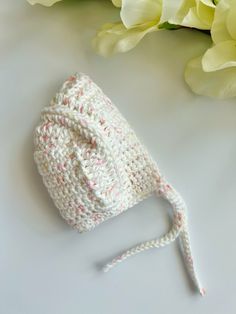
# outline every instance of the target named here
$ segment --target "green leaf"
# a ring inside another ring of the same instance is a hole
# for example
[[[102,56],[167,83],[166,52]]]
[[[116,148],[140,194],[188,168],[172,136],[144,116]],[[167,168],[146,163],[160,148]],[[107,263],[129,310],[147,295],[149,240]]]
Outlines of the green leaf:
[[[160,29],[175,30],[180,29],[181,27],[180,25],[172,24],[167,21],[165,22],[164,22],[158,25],[159,30]]]

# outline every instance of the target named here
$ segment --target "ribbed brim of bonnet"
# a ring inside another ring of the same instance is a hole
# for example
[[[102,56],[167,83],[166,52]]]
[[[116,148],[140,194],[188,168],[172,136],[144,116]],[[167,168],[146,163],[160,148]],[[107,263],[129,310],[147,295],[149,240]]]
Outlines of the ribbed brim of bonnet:
[[[104,221],[123,212],[151,194],[157,188],[159,177],[158,170],[155,163],[142,145],[125,119],[111,101],[102,91],[88,76],[79,73],[67,79],[58,93],[49,106],[42,111],[41,120],[35,132],[35,148],[34,157],[43,180],[56,206],[65,220],[80,232],[89,230]]]

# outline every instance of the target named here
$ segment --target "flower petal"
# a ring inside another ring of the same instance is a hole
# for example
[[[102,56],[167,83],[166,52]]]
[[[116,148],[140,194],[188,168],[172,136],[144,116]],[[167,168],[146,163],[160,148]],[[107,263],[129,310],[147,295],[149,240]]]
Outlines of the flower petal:
[[[236,40],[236,3],[234,2],[230,7],[230,8],[227,18],[226,22],[227,28],[232,38]]]
[[[236,66],[236,41],[230,40],[232,41],[227,41],[219,43],[207,50],[203,57],[202,62],[203,70],[207,72],[215,71],[230,67]]]
[[[188,13],[184,18],[181,24],[182,25],[188,27],[196,28],[198,29],[209,30],[211,27],[211,21],[214,19],[209,18],[209,22],[207,24],[206,22],[206,18],[205,16],[205,21],[199,16],[198,12],[197,7],[194,7],[190,9]]]
[[[214,19],[212,26],[211,33],[212,38],[215,44],[223,41],[231,40],[232,38],[228,30],[227,26],[226,21],[229,11],[230,8],[228,3],[226,1],[222,0],[220,0],[219,4],[216,7]]]
[[[60,1],[62,0],[27,0],[31,5],[38,4],[40,4],[46,6],[51,6],[55,3]]]
[[[215,5],[214,0],[201,0],[198,2],[200,2],[205,5],[209,7],[214,8],[216,7],[216,3]]]
[[[229,68],[214,72],[204,72],[202,66],[202,58],[198,56],[198,58],[191,60],[187,65],[185,72],[185,80],[192,90],[194,92],[197,94],[203,95],[211,97],[223,99],[227,98],[231,98],[236,96],[236,67]]]
[[[188,27],[191,27],[201,29],[209,30],[211,27],[213,20],[214,15],[215,7],[211,0],[184,0],[182,3],[175,16],[170,19],[169,22],[173,24],[176,24]]]
[[[170,23],[175,24],[182,24],[182,22],[184,18],[188,13],[190,9],[196,5],[196,4],[195,0],[183,0],[183,1],[175,16],[170,19],[169,20]]]
[[[158,23],[160,19],[162,10],[162,0],[123,0],[122,2],[122,6],[120,15],[123,22],[127,29],[128,28],[135,27],[139,25],[144,24],[148,22],[156,21],[156,23]]]
[[[203,1],[204,0],[200,1],[199,0],[197,7],[197,14],[200,18],[202,22],[203,23],[210,29],[212,25],[214,17],[215,10],[215,6],[211,0],[207,0]]]
[[[97,34],[93,41],[93,45],[95,49],[100,55],[107,56],[120,52],[125,52],[130,50],[138,44],[138,43],[147,33],[158,30],[157,26],[152,23],[149,23],[140,27],[130,29],[126,29],[123,23],[116,23],[114,24],[105,24],[102,28]]]
[[[113,5],[120,8],[122,5],[122,0],[112,0]]]

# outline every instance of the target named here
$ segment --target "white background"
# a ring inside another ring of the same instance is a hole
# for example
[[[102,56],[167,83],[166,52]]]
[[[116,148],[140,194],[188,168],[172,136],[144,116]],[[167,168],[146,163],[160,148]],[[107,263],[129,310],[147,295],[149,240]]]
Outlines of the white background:
[[[50,8],[29,5],[23,0],[0,1],[0,88],[1,92],[0,123],[1,150],[0,159],[1,170],[0,183],[1,198],[0,239],[0,314],[148,314],[160,313],[203,314],[233,314],[236,310],[235,292],[236,262],[235,232],[236,218],[235,198],[236,184],[235,176],[236,168],[236,100],[219,101],[193,95],[184,82],[183,71],[187,60],[199,55],[211,43],[206,35],[189,31],[161,32],[148,35],[133,51],[107,59],[97,56],[89,44],[96,30],[103,23],[117,20],[119,12],[107,1],[64,1]],[[41,109],[49,102],[64,80],[75,71],[81,71],[90,75],[119,108],[157,161],[162,171],[184,197],[188,205],[190,230],[195,259],[201,279],[207,290],[207,296],[203,298],[193,291],[185,272],[176,243],[161,250],[152,250],[134,257],[107,274],[100,272],[100,266],[118,253],[140,241],[159,236],[169,227],[168,204],[154,197],[141,203],[115,219],[111,219],[91,232],[80,235],[69,227],[60,217],[42,183],[33,160],[33,131],[38,122]]]

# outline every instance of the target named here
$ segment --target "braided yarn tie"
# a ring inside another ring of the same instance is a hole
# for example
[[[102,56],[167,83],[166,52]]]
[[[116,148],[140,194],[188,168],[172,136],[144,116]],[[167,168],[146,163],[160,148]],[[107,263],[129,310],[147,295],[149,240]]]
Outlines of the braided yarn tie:
[[[116,257],[110,262],[103,267],[103,271],[107,272],[120,263],[126,260],[126,259],[139,253],[150,249],[164,247],[173,242],[178,238],[180,239],[181,246],[185,264],[188,272],[193,283],[196,288],[199,292],[201,296],[205,296],[206,292],[205,288],[203,288],[199,280],[194,266],[190,243],[187,221],[186,212],[186,205],[179,193],[171,186],[165,182],[163,178],[161,178],[160,183],[160,187],[158,191],[159,195],[168,201],[172,206],[174,212],[173,223],[171,229],[163,236],[159,238],[143,242],[127,250],[120,255]]]

